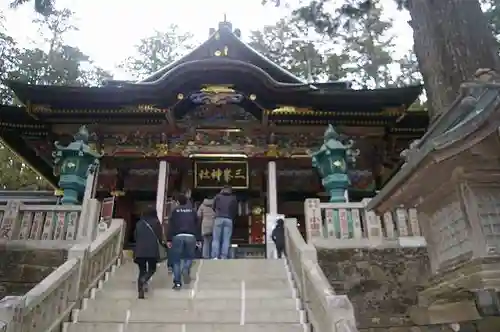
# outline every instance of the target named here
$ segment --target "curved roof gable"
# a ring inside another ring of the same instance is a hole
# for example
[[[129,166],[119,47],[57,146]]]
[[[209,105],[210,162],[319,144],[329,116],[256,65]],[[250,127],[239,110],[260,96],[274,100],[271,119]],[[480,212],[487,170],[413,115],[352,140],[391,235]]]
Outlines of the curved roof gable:
[[[262,69],[275,80],[282,83],[298,83],[302,84],[306,83],[305,81],[274,63],[245,43],[239,37],[239,30],[232,30],[232,24],[228,22],[220,22],[218,30],[212,33],[208,40],[180,59],[168,65],[142,80],[134,83],[139,85],[156,82],[162,79],[166,73],[178,66],[188,62],[214,57],[217,51],[222,52],[227,51],[227,55],[222,55],[234,60],[247,62]]]

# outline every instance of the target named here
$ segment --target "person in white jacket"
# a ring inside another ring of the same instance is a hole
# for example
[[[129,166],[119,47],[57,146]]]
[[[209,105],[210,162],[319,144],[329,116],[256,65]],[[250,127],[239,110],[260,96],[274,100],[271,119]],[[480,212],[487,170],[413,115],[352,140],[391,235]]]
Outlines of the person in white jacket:
[[[213,203],[213,199],[206,198],[199,207],[197,213],[198,217],[201,222],[202,235],[203,237],[202,258],[209,259],[211,256],[212,237],[215,213],[212,207]]]

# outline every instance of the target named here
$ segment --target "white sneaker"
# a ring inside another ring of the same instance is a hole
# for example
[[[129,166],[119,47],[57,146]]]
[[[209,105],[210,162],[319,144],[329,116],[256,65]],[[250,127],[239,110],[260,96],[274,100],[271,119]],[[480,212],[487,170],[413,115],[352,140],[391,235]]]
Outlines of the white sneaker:
[[[213,258],[213,260],[218,260],[217,256],[216,258]]]

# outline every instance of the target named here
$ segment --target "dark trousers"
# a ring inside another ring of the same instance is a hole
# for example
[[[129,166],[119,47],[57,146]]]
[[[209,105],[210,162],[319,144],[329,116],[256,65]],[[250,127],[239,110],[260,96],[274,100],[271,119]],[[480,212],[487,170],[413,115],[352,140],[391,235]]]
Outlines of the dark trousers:
[[[285,252],[285,248],[284,246],[280,246],[276,245],[277,255],[277,256],[279,259],[282,258],[282,257]]]
[[[172,247],[169,252],[172,254],[171,261],[173,264],[174,284],[181,284],[181,271],[185,274],[189,275],[193,259],[195,258],[196,248],[196,240],[195,236],[191,235],[175,235],[172,240]]]
[[[167,267],[171,269],[173,268],[173,261],[171,257],[172,256],[172,252],[170,248],[168,248],[167,251]]]
[[[136,258],[135,261],[138,266],[139,270],[138,281],[138,288],[139,290],[149,281],[156,271],[157,265],[157,258]]]

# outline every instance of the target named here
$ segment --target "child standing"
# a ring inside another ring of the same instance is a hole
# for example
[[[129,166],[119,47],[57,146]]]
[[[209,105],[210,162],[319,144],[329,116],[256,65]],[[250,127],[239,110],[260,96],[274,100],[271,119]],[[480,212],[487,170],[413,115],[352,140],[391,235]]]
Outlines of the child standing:
[[[283,254],[285,250],[285,243],[284,224],[284,220],[282,219],[278,219],[275,228],[273,229],[271,237],[276,247],[278,259],[281,259]]]

